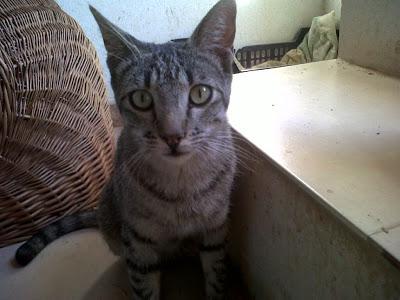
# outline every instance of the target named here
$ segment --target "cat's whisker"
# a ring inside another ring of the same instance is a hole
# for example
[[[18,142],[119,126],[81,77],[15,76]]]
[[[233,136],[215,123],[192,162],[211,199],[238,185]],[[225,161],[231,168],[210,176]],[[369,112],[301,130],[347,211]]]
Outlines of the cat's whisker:
[[[242,163],[246,163],[247,166],[247,161],[252,162],[256,161],[255,157],[250,154],[252,153],[249,153],[229,144],[222,144],[213,140],[210,140],[208,144],[214,148],[218,148],[218,149],[222,148],[224,150],[220,150],[221,152],[226,153],[237,154],[237,159]],[[246,161],[242,160],[245,159]]]
[[[225,156],[226,159],[226,157],[231,158],[236,158],[237,164],[251,172],[254,172],[255,170],[249,166],[248,162],[241,159],[240,157],[236,156],[236,154],[234,150],[230,151],[224,150],[219,149],[221,148],[216,148],[211,145],[204,145],[204,144],[200,146],[200,149],[204,150],[213,151]]]
[[[248,142],[249,143],[247,145],[251,146],[252,149],[246,149],[244,146],[237,143],[233,143],[235,148],[239,149],[248,154],[251,156],[252,156],[256,155],[252,152],[254,152],[258,149],[256,147]],[[228,141],[233,140],[234,142],[235,138],[235,137],[219,136],[217,136],[212,139],[212,140],[218,142]],[[245,141],[244,139],[243,141]]]
[[[234,145],[226,143],[223,143],[219,140],[210,139],[208,142],[209,143],[213,143],[214,146],[224,148],[222,149],[234,151],[240,156],[244,158],[249,160],[256,161],[256,158],[254,154],[238,145]]]
[[[257,149],[254,145],[241,135],[235,131],[231,131],[229,136],[228,136],[225,134],[217,135],[218,137],[223,138],[228,138],[236,141],[240,141],[243,142],[249,146],[254,149]]]
[[[258,152],[259,151],[257,147],[245,138],[237,133],[236,132],[232,132],[232,138],[235,142],[236,145],[238,141],[244,144],[245,144],[252,149],[252,151]]]
[[[128,173],[130,170],[132,174],[136,174],[135,173],[138,168],[138,164],[142,164],[144,159],[145,159],[144,153],[140,152],[135,153],[127,162],[127,163],[123,165],[123,170],[125,174],[129,175]]]

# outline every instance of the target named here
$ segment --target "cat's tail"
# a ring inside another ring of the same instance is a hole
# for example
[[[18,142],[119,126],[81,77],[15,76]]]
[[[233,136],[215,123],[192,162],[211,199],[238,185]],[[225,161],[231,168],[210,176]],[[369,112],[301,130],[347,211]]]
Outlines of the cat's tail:
[[[26,265],[34,259],[38,253],[42,251],[48,244],[60,237],[68,233],[86,228],[97,227],[96,211],[89,211],[67,216],[45,227],[34,235],[17,249],[15,256],[17,263],[22,266]]]

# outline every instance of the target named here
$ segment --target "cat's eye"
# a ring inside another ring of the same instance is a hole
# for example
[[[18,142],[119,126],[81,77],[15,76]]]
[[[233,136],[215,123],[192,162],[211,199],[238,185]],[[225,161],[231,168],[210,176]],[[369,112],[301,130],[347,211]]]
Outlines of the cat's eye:
[[[210,87],[205,85],[196,85],[191,89],[190,94],[190,100],[192,104],[199,106],[206,104],[211,98],[212,94],[212,91]]]
[[[147,110],[151,108],[153,103],[153,99],[151,94],[148,92],[144,90],[137,90],[132,93],[130,97],[130,100],[134,108],[141,110]]]

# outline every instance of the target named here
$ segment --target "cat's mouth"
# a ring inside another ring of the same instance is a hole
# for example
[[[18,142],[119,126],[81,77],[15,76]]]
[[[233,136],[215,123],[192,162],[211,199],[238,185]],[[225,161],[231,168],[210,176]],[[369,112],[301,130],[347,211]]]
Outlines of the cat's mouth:
[[[166,156],[174,158],[174,157],[178,158],[176,157],[182,157],[186,156],[190,154],[190,152],[186,151],[170,150],[172,151],[170,151],[165,154]]]

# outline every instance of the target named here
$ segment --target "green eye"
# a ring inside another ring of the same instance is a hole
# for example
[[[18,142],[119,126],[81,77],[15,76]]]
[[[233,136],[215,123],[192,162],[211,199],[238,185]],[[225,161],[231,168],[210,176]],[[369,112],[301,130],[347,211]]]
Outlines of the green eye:
[[[191,89],[190,94],[190,100],[192,104],[199,106],[206,104],[211,98],[212,94],[212,92],[211,88],[205,85],[196,85]]]
[[[143,110],[147,110],[151,107],[153,103],[153,99],[151,94],[148,92],[144,90],[137,90],[132,93],[130,97],[130,100],[132,104],[136,109]]]

